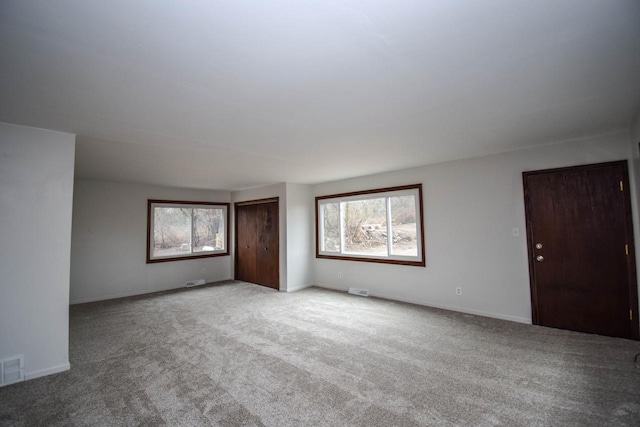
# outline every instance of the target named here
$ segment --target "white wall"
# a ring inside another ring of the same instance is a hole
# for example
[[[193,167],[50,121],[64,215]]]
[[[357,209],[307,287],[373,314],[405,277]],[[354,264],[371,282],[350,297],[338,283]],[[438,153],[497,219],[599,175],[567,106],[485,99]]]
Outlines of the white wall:
[[[630,134],[632,141],[632,142],[637,148],[639,141],[640,143],[640,113],[639,111],[634,121],[631,126]]]
[[[68,313],[71,223],[75,145],[75,135],[46,130],[0,123],[0,233],[3,247],[0,254],[0,359],[24,353],[25,377],[29,379],[69,369],[68,344]]]
[[[639,148],[640,140],[640,112],[630,127],[630,137],[629,141],[633,155],[633,160],[632,164],[634,173],[633,180],[635,182],[636,190],[640,193],[640,152]]]
[[[279,259],[280,291],[287,291],[287,276],[288,278],[287,263],[287,184],[282,183],[272,185],[233,192],[231,196],[233,203],[240,202],[272,198],[279,197]],[[232,236],[235,236],[235,223],[232,221]],[[232,259],[232,269],[234,264]]]
[[[630,177],[632,189],[634,190],[635,200],[632,200],[632,206],[634,209],[633,221],[635,240],[636,265],[637,273],[640,273],[640,212],[638,209],[638,200],[640,200],[640,153],[639,149],[640,137],[640,111],[631,126],[629,134],[630,150],[632,154],[633,160],[630,164],[631,177]],[[640,280],[638,280],[639,288],[640,290]],[[640,318],[636,320],[640,323]]]
[[[75,184],[73,207],[73,229],[71,251],[71,304],[113,298],[183,287],[187,281],[204,278],[208,283],[231,279],[231,257],[227,256],[146,264],[147,199],[156,199],[217,202],[230,202],[230,193],[226,191],[195,190],[109,182],[77,180]]]
[[[522,181],[522,172],[527,171],[632,158],[627,132],[497,155],[445,163],[400,171],[316,185],[313,190],[315,196],[325,195],[398,185],[422,183],[424,195],[426,254],[427,268],[322,259],[315,259],[315,279],[316,285],[345,290],[351,286],[368,288],[372,295],[523,322],[531,322],[531,312]],[[463,296],[455,296],[456,286],[463,287]],[[519,230],[519,237],[512,236],[513,227]],[[338,279],[338,272],[342,273],[342,279]]]
[[[314,248],[315,218],[314,202],[311,186],[286,183],[287,245],[287,291],[289,292],[304,288],[312,285],[314,281],[313,274],[313,260],[315,256]]]

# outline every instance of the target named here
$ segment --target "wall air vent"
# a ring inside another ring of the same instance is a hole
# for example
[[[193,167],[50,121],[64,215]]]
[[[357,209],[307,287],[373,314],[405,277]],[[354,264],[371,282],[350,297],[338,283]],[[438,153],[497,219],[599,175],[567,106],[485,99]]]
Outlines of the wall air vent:
[[[0,360],[0,387],[3,386],[19,382],[24,381],[24,355],[20,355]]]
[[[365,296],[365,297],[369,296],[369,290],[367,289],[362,289],[350,287],[348,291],[348,293],[361,296]]]

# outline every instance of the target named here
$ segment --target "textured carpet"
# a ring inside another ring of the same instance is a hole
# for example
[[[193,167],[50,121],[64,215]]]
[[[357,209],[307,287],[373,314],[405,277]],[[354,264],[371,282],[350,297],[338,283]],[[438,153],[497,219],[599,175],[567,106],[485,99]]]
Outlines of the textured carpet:
[[[70,371],[0,388],[0,425],[183,426],[236,425],[297,426],[380,426],[449,425],[566,426],[640,425],[640,370],[632,361],[640,347],[637,342],[537,327],[314,288],[287,294],[238,281],[215,285],[70,307]]]

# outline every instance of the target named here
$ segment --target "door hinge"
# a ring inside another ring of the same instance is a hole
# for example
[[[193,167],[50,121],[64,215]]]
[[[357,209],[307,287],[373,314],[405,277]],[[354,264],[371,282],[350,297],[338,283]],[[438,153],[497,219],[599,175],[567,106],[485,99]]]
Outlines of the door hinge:
[[[632,309],[629,310],[630,320],[633,320],[632,311]]]
[[[628,244],[625,244],[625,253],[628,257],[629,253],[629,248]]]
[[[620,187],[620,190],[621,192],[624,191],[623,181],[621,179],[619,183]]]

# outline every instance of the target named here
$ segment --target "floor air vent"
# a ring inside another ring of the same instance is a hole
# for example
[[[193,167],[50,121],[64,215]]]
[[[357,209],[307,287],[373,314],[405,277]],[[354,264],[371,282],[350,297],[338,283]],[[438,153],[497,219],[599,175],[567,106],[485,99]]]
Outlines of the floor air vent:
[[[369,290],[367,289],[362,289],[350,287],[348,291],[348,293],[356,295],[365,296],[369,296]]]
[[[186,287],[191,287],[195,286],[204,285],[205,284],[205,280],[203,279],[198,279],[200,280],[190,281],[186,282]]]
[[[6,359],[0,360],[0,387],[3,386],[19,382],[24,381],[24,355],[20,355],[12,357]]]

